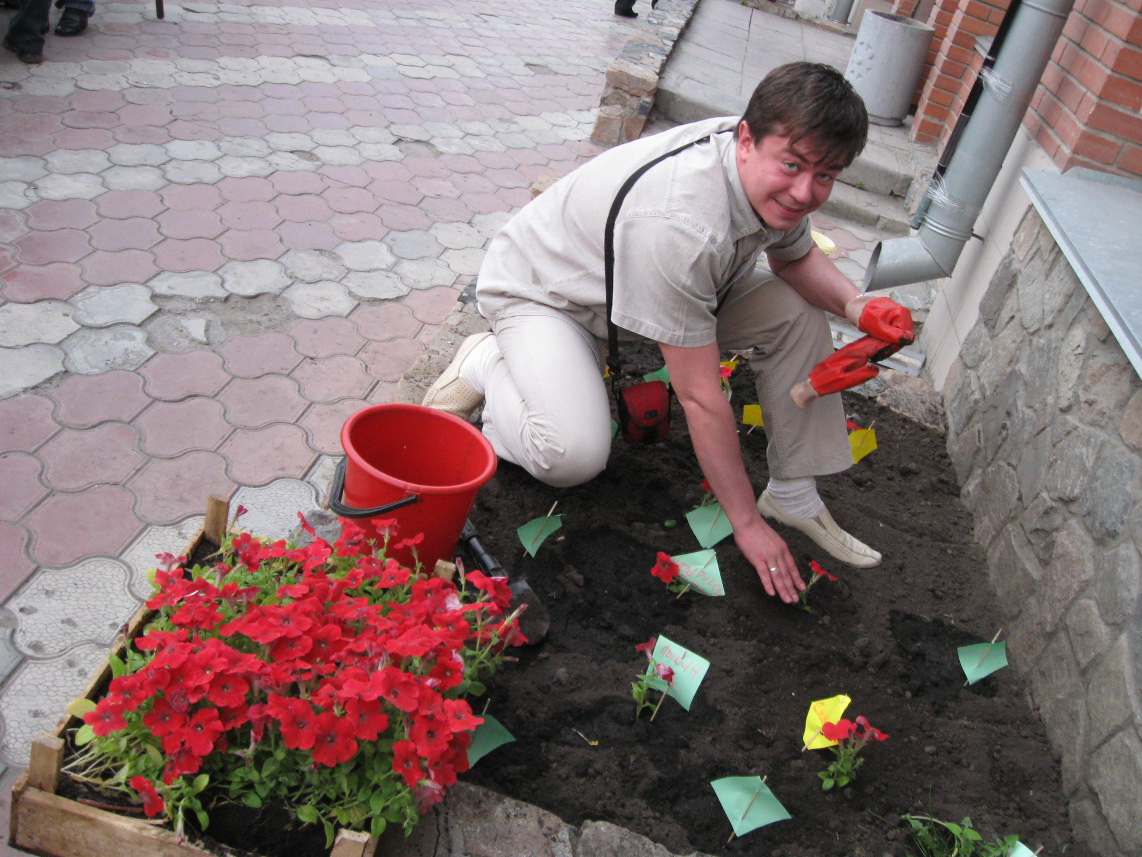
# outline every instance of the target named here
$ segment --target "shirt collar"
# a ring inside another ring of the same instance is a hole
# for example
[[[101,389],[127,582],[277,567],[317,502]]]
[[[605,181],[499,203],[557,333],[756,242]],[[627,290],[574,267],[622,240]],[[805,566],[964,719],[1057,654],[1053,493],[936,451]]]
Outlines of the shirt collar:
[[[741,182],[736,163],[736,137],[730,133],[729,140],[722,153],[723,167],[729,188],[731,224],[734,241],[751,234],[760,233],[759,237],[776,240],[782,236],[783,232],[769,229],[765,223],[759,218],[749,201]]]

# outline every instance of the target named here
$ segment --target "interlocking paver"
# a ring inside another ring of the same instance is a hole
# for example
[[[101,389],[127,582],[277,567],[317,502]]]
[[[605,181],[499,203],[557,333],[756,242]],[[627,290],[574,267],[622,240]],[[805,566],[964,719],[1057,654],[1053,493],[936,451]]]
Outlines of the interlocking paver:
[[[54,493],[38,505],[22,522],[32,535],[31,555],[39,564],[58,567],[68,565],[87,557],[117,555],[139,531],[141,524],[133,512],[134,496],[121,485],[101,485],[76,494]]]
[[[292,476],[297,477],[304,475],[316,458],[316,454],[307,445],[305,432],[297,426],[278,423],[262,429],[235,431],[220,450],[229,463],[227,471],[232,480],[244,485],[264,485],[275,479]]]
[[[152,398],[170,402],[176,402],[191,397],[209,397],[218,393],[231,378],[223,367],[223,361],[221,355],[205,350],[195,350],[181,353],[158,353],[140,368],[138,375],[144,379],[146,393]]]
[[[151,401],[143,391],[143,382],[138,374],[124,370],[116,370],[92,376],[72,375],[49,394],[56,404],[55,416],[61,425],[77,428],[91,427],[110,420],[129,422]],[[0,402],[0,414],[5,403]]]
[[[4,486],[4,492],[0,496],[0,519],[16,521],[48,494],[49,488],[41,479],[42,465],[40,459],[26,453],[16,452],[0,453],[0,478]]]
[[[126,485],[137,499],[141,520],[151,524],[174,524],[191,515],[201,514],[207,497],[214,493],[229,497],[236,486],[226,474],[226,459],[214,452],[195,450],[173,459],[151,459]]]
[[[78,491],[93,483],[121,483],[143,463],[143,455],[137,450],[138,434],[129,426],[116,423],[107,423],[91,428],[62,430],[41,447],[38,454],[44,465],[42,480],[49,488],[61,491]]]
[[[26,552],[31,537],[24,528],[5,520],[0,520],[0,553],[5,559],[0,565],[0,600],[6,601],[36,567]]]
[[[253,379],[238,378],[231,381],[216,399],[224,406],[226,419],[231,425],[243,428],[257,428],[276,422],[295,422],[308,404],[302,397],[296,380],[282,375],[266,375]]]

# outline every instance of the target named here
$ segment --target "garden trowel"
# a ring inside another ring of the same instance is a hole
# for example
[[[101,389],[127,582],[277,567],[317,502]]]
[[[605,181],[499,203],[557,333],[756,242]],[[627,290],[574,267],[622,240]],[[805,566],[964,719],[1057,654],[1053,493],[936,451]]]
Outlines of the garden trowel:
[[[523,577],[511,579],[502,566],[480,543],[477,532],[473,524],[468,520],[461,531],[460,540],[470,553],[476,565],[488,575],[509,577],[508,584],[512,594],[511,610],[521,606],[526,606],[519,618],[520,629],[530,644],[537,644],[545,637],[550,625],[550,615],[534,591]]]

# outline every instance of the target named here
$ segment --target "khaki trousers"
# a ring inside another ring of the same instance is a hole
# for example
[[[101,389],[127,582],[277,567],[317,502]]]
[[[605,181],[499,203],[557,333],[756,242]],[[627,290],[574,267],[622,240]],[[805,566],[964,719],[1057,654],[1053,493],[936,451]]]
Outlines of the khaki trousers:
[[[603,343],[577,324],[544,308],[534,314],[516,313],[492,322],[500,356],[490,363],[485,379],[484,433],[501,458],[519,465],[545,484],[563,487],[585,483],[604,469],[612,445],[609,385],[601,377]],[[804,410],[793,404],[788,390],[808,377],[811,367],[834,352],[826,313],[808,304],[792,287],[761,267],[751,277],[735,285],[718,313],[717,340],[722,352],[753,349],[749,363],[757,378],[758,400],[762,407],[768,441],[767,460],[771,476],[785,478],[825,475],[842,471],[852,464],[840,395],[817,398]]]

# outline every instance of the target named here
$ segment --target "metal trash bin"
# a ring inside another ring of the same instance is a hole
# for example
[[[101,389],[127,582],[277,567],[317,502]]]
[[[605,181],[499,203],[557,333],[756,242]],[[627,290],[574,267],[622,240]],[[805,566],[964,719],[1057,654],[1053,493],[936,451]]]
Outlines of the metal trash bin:
[[[934,27],[900,15],[870,10],[863,17],[845,74],[866,105],[870,122],[882,125],[900,125],[908,114],[934,32]]]

